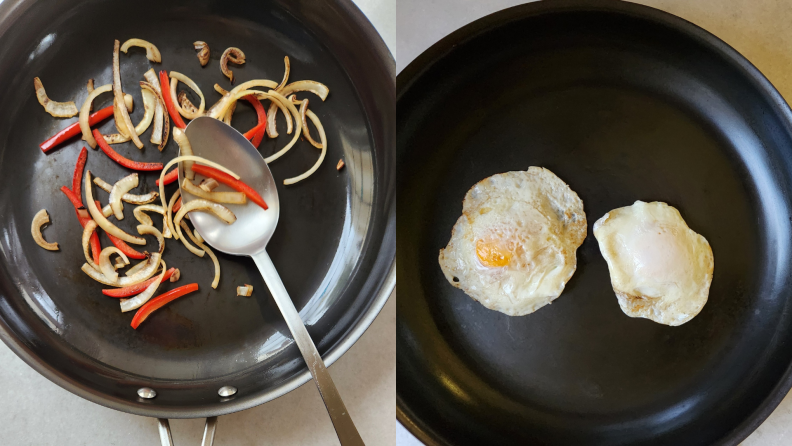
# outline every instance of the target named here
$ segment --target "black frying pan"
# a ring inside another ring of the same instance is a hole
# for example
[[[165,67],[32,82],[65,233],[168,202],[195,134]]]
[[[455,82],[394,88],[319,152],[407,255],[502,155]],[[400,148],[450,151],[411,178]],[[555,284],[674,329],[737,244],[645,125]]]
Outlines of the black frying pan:
[[[68,184],[82,142],[77,139],[49,155],[42,154],[37,144],[73,120],[58,120],[46,114],[35,98],[31,79],[39,75],[52,99],[83,101],[87,78],[96,78],[96,85],[110,83],[113,39],[143,38],[156,44],[162,53],[162,64],[150,64],[140,49],[121,55],[123,85],[138,101],[132,120],[137,123],[143,113],[138,82],[148,68],[182,71],[198,83],[210,104],[219,98],[212,85],[232,86],[219,71],[219,56],[229,45],[244,49],[248,63],[232,67],[238,82],[260,78],[281,80],[284,55],[291,57],[291,80],[310,79],[325,83],[332,90],[326,102],[311,97],[311,105],[327,129],[328,153],[324,164],[312,178],[293,186],[282,186],[282,180],[308,169],[319,154],[304,141],[270,167],[279,184],[281,219],[268,251],[327,365],[343,354],[370,324],[386,300],[394,283],[395,230],[394,163],[394,63],[381,38],[350,1],[146,1],[142,2],[9,0],[0,4],[0,86],[0,207],[3,216],[0,243],[0,336],[22,359],[55,383],[91,401],[126,412],[155,417],[193,417],[219,415],[255,406],[285,393],[309,379],[308,371],[258,271],[250,259],[219,254],[223,274],[218,289],[210,289],[214,269],[210,260],[194,256],[172,239],[166,245],[165,260],[182,271],[180,282],[164,285],[164,289],[198,281],[201,292],[179,299],[156,314],[136,331],[129,326],[131,314],[121,315],[117,300],[101,295],[99,286],[78,269],[84,261],[79,242],[81,230],[71,206],[58,189]],[[61,252],[48,252],[35,245],[29,233],[33,214],[46,207],[53,221],[45,236],[60,243]],[[129,173],[101,153],[89,149],[88,169],[111,183]],[[148,142],[143,152],[126,143],[115,148],[124,155],[142,161],[168,161],[178,153],[172,140],[162,154]],[[232,124],[245,132],[256,122],[254,109],[240,103]],[[202,69],[191,45],[196,39],[208,42],[213,59]],[[280,122],[282,137],[261,144],[265,156],[287,143],[284,121]],[[246,282],[254,286],[253,298],[236,297],[235,287]],[[154,189],[155,174],[144,174],[138,192]],[[137,389],[146,386],[159,392],[154,400],[139,399]],[[226,384],[240,389],[232,398],[221,399],[217,390]],[[127,217],[119,226],[131,232],[136,223],[127,206]],[[344,171],[334,168],[341,157],[347,162]],[[110,104],[110,95],[103,95],[98,107]],[[100,127],[104,133],[113,131],[111,121]],[[94,189],[104,203],[108,195]]]
[[[737,444],[759,426],[792,386],[792,328],[790,266],[792,235],[792,114],[783,99],[762,74],[733,49],[702,29],[668,14],[642,6],[605,0],[542,2],[508,9],[484,18],[446,37],[408,66],[397,78],[398,239],[397,398],[399,420],[429,445],[484,445],[567,444],[630,445]],[[590,234],[578,252],[578,269],[556,302],[526,317],[511,317],[486,309],[446,282],[437,263],[438,250],[447,244],[466,190],[487,175],[543,165],[565,180],[584,202]],[[678,208],[689,226],[709,239],[716,263],[708,302],[701,313],[686,325],[671,327],[623,315],[610,284],[608,269],[592,234],[591,225],[609,210],[638,201],[664,201]]]

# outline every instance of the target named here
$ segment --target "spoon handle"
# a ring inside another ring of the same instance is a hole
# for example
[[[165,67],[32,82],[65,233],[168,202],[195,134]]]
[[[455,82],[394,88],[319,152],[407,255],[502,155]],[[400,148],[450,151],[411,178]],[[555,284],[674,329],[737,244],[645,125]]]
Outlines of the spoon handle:
[[[327,369],[283,284],[275,267],[265,250],[252,256],[286,322],[320,392],[342,446],[363,446],[364,444],[337,390]]]

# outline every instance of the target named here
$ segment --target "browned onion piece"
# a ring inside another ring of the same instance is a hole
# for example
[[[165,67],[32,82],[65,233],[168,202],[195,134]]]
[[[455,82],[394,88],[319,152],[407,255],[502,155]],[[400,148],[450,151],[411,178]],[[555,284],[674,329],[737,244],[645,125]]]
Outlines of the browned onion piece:
[[[244,284],[243,286],[238,286],[237,289],[237,296],[239,296],[248,297],[252,295],[253,290],[253,286],[248,284]]]
[[[114,246],[103,248],[100,254],[99,261],[99,269],[105,277],[114,282],[118,280],[118,274],[115,267],[111,262],[110,257],[113,254],[118,254],[125,264],[129,264],[129,260],[125,254],[121,250]]]
[[[196,41],[193,43],[195,51],[198,51],[197,56],[199,60],[202,67],[207,65],[209,61],[210,55],[210,51],[209,47],[207,43],[202,41]]]
[[[159,86],[159,82],[155,85],[148,82],[142,82],[141,80],[140,84],[142,88],[155,94],[157,99],[157,104],[155,108],[154,124],[154,128],[152,132],[151,142],[158,145],[158,150],[161,151],[164,149],[168,139],[170,123],[169,120],[169,114],[165,111],[166,107]]]
[[[36,213],[32,221],[31,230],[34,241],[43,248],[52,251],[59,250],[58,243],[54,242],[52,243],[46,242],[41,233],[41,228],[50,222],[49,215],[45,209],[42,209]]]
[[[110,222],[96,206],[93,198],[91,173],[89,169],[85,175],[85,186],[86,206],[92,217],[100,227],[110,234],[126,242],[139,245],[145,245],[146,241],[142,237],[134,236],[125,232]]]
[[[214,89],[219,93],[222,95],[224,95],[228,94],[228,91],[226,90],[218,84],[216,82],[214,85]]]
[[[322,144],[317,142],[311,137],[308,126],[306,118],[306,111],[309,103],[309,99],[303,99],[300,109],[301,122],[303,130],[303,133],[307,140],[315,147],[319,149],[323,148]]]
[[[145,48],[146,52],[146,56],[149,61],[157,63],[161,63],[161,56],[160,52],[155,45],[147,41],[141,39],[133,38],[128,40],[121,46],[120,50],[126,54],[129,48],[133,46]]]
[[[176,268],[172,274],[169,280],[172,283],[178,281],[180,277],[180,269]]]
[[[220,62],[220,67],[223,74],[228,77],[233,85],[234,80],[234,76],[232,71],[227,66],[229,61],[235,64],[240,65],[245,64],[245,54],[239,49],[234,47],[230,47],[226,49],[222,55]]]
[[[185,91],[178,92],[178,101],[181,107],[186,111],[191,114],[198,114],[198,109],[189,99]]]
[[[182,189],[186,192],[196,196],[196,197],[208,200],[217,203],[240,204],[244,204],[247,202],[247,198],[245,194],[241,192],[208,192],[197,186],[191,181],[185,178],[182,184]]]
[[[229,225],[236,221],[236,217],[230,209],[220,204],[203,199],[196,199],[188,202],[189,203],[182,202],[182,206],[174,218],[174,225],[177,225],[188,212],[197,211],[210,212]]]
[[[180,156],[190,156],[194,155],[191,145],[184,131],[178,127],[174,127],[173,134],[173,138],[180,148]],[[193,164],[193,161],[184,161],[184,176],[188,179],[194,179],[194,173],[191,168]]]
[[[158,198],[159,192],[153,191],[146,194],[140,195],[126,193],[120,198],[125,202],[137,205],[144,205],[152,202]],[[113,186],[98,177],[94,177],[94,183],[100,188],[107,192],[111,192]]]
[[[87,81],[86,89],[87,88],[88,93],[91,93],[94,89],[94,79],[92,78]],[[93,104],[91,104],[89,110],[89,111],[93,111]]]
[[[63,102],[57,102],[49,99],[39,78],[35,76],[34,81],[34,85],[37,98],[40,104],[44,107],[45,111],[54,117],[72,117],[77,115],[79,111],[73,101]]]
[[[281,89],[283,89],[287,82],[289,77],[290,71],[290,62],[288,56],[284,57],[285,70],[283,78],[281,82],[276,88],[275,90],[280,92]]]
[[[199,187],[207,192],[212,192],[215,188],[219,187],[219,183],[213,178],[209,178],[201,181],[199,185]]]
[[[122,119],[123,127],[129,130],[129,135],[134,144],[140,149],[143,149],[143,144],[133,130],[134,128],[126,108],[120,104],[124,104],[124,96],[121,87],[120,73],[119,52],[120,43],[117,39],[114,42],[113,61],[113,87],[112,87],[114,95],[114,112],[117,108]],[[123,134],[125,132],[121,131],[119,132]]]

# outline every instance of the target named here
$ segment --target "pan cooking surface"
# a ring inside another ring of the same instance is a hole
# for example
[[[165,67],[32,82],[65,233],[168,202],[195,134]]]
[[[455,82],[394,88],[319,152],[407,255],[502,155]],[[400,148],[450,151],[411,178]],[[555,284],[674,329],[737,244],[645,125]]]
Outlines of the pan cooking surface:
[[[788,373],[792,352],[783,345],[792,340],[788,310],[789,294],[791,142],[788,108],[768,82],[726,45],[685,22],[645,8],[611,2],[565,2],[514,8],[476,22],[436,45],[400,74],[398,82],[398,279],[399,283],[397,384],[400,418],[430,444],[736,444],[768,415],[790,387]],[[547,167],[572,187],[584,202],[590,234],[577,253],[578,269],[557,301],[526,317],[511,317],[485,308],[445,281],[436,258],[448,241],[466,191],[480,179],[505,171],[525,170],[530,166]],[[708,303],[700,314],[684,326],[670,327],[623,315],[610,284],[608,269],[592,233],[593,223],[611,209],[630,205],[636,200],[666,202],[678,208],[691,228],[708,238],[716,265]]]
[[[281,82],[285,55],[291,59],[290,81],[309,79],[327,84],[331,92],[326,102],[305,92],[325,128],[329,146],[325,162],[312,177],[294,186],[284,187],[281,180],[304,172],[314,164],[320,152],[303,140],[270,167],[277,181],[281,204],[280,223],[267,249],[322,355],[337,346],[368,312],[385,272],[379,258],[384,228],[382,217],[389,204],[380,198],[382,160],[375,154],[373,130],[358,91],[370,86],[353,84],[346,66],[301,21],[300,14],[318,14],[314,7],[284,8],[275,3],[202,1],[173,5],[108,2],[33,2],[5,35],[0,60],[16,69],[0,73],[5,88],[0,92],[3,120],[0,171],[0,205],[3,209],[2,254],[2,316],[11,334],[22,342],[20,349],[46,362],[41,367],[58,370],[66,386],[86,386],[107,398],[101,403],[147,415],[173,416],[217,414],[251,405],[253,396],[287,387],[307,370],[286,326],[252,259],[218,253],[222,272],[219,288],[211,289],[214,268],[209,257],[197,258],[174,239],[166,239],[165,259],[168,266],[181,269],[181,280],[163,285],[159,292],[196,281],[201,290],[173,302],[134,331],[129,325],[132,314],[120,314],[118,300],[101,295],[101,287],[79,270],[84,260],[80,244],[81,230],[70,204],[58,189],[69,184],[82,141],[76,139],[45,157],[37,144],[74,120],[58,120],[46,114],[36,100],[31,84],[33,76],[40,76],[51,99],[83,101],[86,81],[95,77],[97,86],[111,82],[113,39],[143,38],[157,45],[162,54],[162,64],[149,63],[140,48],[121,55],[122,85],[136,100],[132,121],[137,123],[144,113],[138,83],[146,69],[182,71],[200,86],[209,106],[221,97],[212,89],[215,82],[229,90],[233,87],[219,70],[219,57],[228,46],[240,47],[248,57],[245,66],[231,65],[237,83],[263,78]],[[141,152],[130,143],[113,146],[123,155],[136,160],[166,162],[179,152],[172,140],[162,154],[148,142],[149,131],[140,138],[147,144]],[[60,242],[61,252],[49,253],[34,244],[29,230],[32,217],[41,207],[48,210],[53,224],[45,230],[46,239]],[[111,184],[129,173],[100,152],[89,149],[87,169]],[[280,138],[265,138],[260,150],[266,157],[290,141],[283,115],[279,115]],[[232,125],[244,131],[256,124],[253,108],[240,102]],[[236,403],[221,406],[216,389],[229,383],[240,389]],[[211,48],[211,62],[202,69],[191,42],[204,39]],[[143,384],[159,390],[153,403],[138,399],[134,391]],[[135,194],[155,190],[156,174],[144,173]],[[131,205],[127,204],[120,227],[135,234]],[[236,286],[247,283],[255,286],[252,298],[236,297]],[[111,94],[102,95],[94,107],[111,105]],[[334,20],[338,10],[324,5],[327,20]],[[99,128],[104,133],[115,133],[111,119]],[[94,186],[94,194],[106,204],[108,194]],[[337,172],[334,164],[343,157],[346,168]],[[151,237],[144,249],[157,249]],[[162,219],[154,215],[155,225],[161,229]],[[177,189],[175,184],[167,188],[168,197]],[[347,47],[364,55],[365,48]],[[174,411],[163,415],[162,406]]]

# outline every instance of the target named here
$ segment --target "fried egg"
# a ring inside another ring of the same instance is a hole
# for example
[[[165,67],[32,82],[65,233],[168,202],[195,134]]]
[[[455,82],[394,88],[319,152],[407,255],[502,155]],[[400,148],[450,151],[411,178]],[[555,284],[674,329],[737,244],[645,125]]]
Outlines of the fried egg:
[[[662,202],[647,203],[637,200],[632,206],[618,208],[607,213],[595,223],[593,230],[602,254],[608,265],[612,285],[621,308],[627,316],[646,318],[662,324],[673,326],[684,324],[697,315],[706,304],[714,268],[713,253],[707,240],[689,228],[677,209]]]
[[[447,280],[486,307],[513,316],[526,315],[550,303],[559,296],[576,269],[576,251],[586,237],[587,225],[582,201],[571,188],[549,170],[531,166],[527,171],[514,171],[491,176],[474,185],[467,193],[463,202],[463,213],[453,228],[451,238],[446,248],[440,250],[439,264]]]

